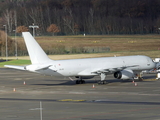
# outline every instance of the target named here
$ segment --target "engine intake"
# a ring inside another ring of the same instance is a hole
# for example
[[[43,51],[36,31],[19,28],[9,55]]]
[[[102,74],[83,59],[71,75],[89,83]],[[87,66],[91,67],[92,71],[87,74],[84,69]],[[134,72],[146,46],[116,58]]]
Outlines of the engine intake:
[[[126,69],[124,70],[115,72],[114,75],[115,78],[120,79],[127,80],[125,79],[130,79],[134,77],[134,74],[132,70]]]

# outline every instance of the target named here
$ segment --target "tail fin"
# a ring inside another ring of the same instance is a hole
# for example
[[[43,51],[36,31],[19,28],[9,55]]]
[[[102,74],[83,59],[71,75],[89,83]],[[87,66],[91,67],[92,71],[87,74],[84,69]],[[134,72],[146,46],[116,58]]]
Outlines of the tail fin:
[[[30,58],[32,64],[42,63],[46,63],[46,62],[50,61],[50,60],[46,54],[36,41],[33,37],[29,32],[22,32],[26,46],[29,54]]]

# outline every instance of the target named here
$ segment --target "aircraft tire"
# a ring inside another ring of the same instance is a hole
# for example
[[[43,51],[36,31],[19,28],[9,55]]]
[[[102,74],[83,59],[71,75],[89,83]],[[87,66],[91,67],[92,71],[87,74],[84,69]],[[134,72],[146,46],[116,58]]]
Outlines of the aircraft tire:
[[[107,84],[107,81],[103,80],[105,81],[100,81],[102,80],[98,81],[98,85],[102,85]]]
[[[143,81],[143,78],[141,77],[138,78],[139,81]]]
[[[76,80],[76,84],[80,84],[80,81],[78,80]]]
[[[107,81],[105,80],[104,79],[103,84],[107,84]]]
[[[84,84],[86,82],[83,80],[76,80],[76,84]]]

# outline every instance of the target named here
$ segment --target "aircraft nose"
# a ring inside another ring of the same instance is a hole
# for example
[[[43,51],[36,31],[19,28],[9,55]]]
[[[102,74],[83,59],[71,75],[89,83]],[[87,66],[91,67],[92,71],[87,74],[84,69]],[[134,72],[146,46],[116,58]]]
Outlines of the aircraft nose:
[[[151,63],[152,68],[156,68],[156,63],[154,62]]]

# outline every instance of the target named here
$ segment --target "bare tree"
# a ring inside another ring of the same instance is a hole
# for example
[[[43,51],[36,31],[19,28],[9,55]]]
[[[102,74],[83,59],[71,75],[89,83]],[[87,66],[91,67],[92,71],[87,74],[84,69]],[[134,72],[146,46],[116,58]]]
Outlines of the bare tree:
[[[70,31],[71,29],[72,34],[75,34],[74,27],[75,23],[74,22],[73,14],[71,9],[66,8],[64,9],[65,17],[63,17],[63,21],[65,26],[67,26],[67,29],[68,27]]]
[[[17,27],[17,12],[18,11],[14,10],[14,18],[15,30]]]
[[[37,14],[36,11],[37,13],[36,9],[32,8],[31,7],[29,14],[29,15],[33,22],[31,23],[36,23],[36,18]],[[37,19],[38,19],[38,18],[37,17]]]
[[[75,34],[78,34],[79,30],[79,25],[77,24],[75,24],[74,27]]]
[[[91,7],[89,11],[89,17],[88,19],[89,21],[88,20],[89,28],[92,34],[94,34],[94,11]]]
[[[9,11],[7,8],[6,10],[3,14],[8,28],[9,33],[11,33],[13,29],[12,30],[13,24],[14,19],[13,21],[14,18],[14,12],[13,11]]]
[[[21,18],[20,16],[19,21],[22,20],[22,23],[25,25],[29,25],[30,21],[27,8],[24,8],[22,13],[24,18]]]

